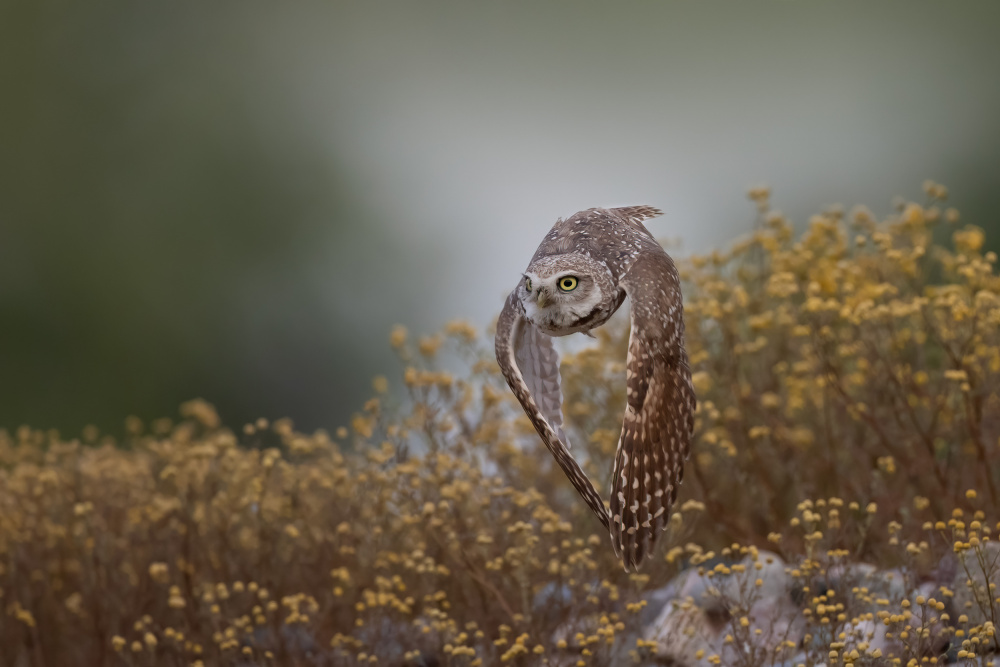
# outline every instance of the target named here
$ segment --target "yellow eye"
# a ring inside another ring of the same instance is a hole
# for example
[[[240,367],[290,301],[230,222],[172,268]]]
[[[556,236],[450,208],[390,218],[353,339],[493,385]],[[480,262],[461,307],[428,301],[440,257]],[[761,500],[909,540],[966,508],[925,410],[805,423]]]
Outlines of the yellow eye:
[[[559,280],[558,285],[561,290],[566,292],[571,291],[577,287],[578,283],[578,278],[571,276],[565,276]]]
[[[524,283],[525,289],[529,292],[533,291],[532,290],[532,284],[530,278],[526,278]]]

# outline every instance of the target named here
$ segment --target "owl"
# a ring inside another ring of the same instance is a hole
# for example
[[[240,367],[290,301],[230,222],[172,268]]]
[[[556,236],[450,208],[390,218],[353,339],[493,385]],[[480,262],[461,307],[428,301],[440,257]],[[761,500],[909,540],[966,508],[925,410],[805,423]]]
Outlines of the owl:
[[[660,532],[664,529],[683,476],[683,464],[689,452],[696,402],[684,340],[684,326],[680,280],[674,263],[641,222],[661,214],[660,210],[645,206],[588,209],[556,223],[536,251],[515,289],[508,297],[498,321],[495,343],[496,358],[505,378],[541,438],[580,495],[609,532],[614,551],[627,570],[635,570],[650,553]],[[586,334],[605,323],[628,298],[630,303],[630,333],[626,369],[626,406],[616,453],[610,491],[610,510],[569,451],[570,444],[563,429],[562,402],[558,355],[551,338],[579,332]]]

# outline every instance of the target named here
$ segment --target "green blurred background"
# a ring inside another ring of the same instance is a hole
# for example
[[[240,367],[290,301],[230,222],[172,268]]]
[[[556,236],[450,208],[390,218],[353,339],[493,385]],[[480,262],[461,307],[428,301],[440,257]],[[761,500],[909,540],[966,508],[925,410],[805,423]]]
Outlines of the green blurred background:
[[[993,228],[1000,200],[1000,4],[993,2],[548,2],[89,3],[0,1],[0,427],[25,423],[75,434],[87,422],[118,432],[125,414],[149,418],[174,414],[179,402],[199,395],[216,404],[229,423],[288,415],[304,428],[336,427],[364,402],[371,376],[395,370],[386,335],[396,321],[425,332],[456,316],[486,325],[554,219],[594,205],[654,204],[667,214],[649,225],[658,236],[682,238],[684,251],[706,250],[748,229],[753,215],[742,194],[751,184],[770,183],[778,206],[799,221],[827,204],[862,202],[885,214],[893,194],[917,198],[925,177],[946,183],[966,221]]]

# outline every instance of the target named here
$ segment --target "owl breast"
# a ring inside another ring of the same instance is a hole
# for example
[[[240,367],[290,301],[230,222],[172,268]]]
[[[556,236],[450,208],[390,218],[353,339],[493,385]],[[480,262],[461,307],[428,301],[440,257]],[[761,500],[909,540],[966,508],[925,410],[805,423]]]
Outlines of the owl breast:
[[[558,337],[580,332],[585,333],[605,323],[613,313],[606,308],[598,307],[583,315],[575,313],[568,309],[535,309],[534,315],[526,313],[527,319],[547,335]]]
[[[595,298],[576,304],[559,304],[540,309],[532,299],[522,299],[526,319],[547,335],[558,337],[580,332],[585,333],[606,323],[622,303],[623,298],[607,297],[595,293]]]

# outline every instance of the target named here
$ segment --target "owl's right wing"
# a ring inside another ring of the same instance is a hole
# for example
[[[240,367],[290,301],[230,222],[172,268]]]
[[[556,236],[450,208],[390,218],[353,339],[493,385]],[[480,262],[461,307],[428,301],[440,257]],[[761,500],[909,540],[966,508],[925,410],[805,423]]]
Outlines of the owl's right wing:
[[[561,393],[559,378],[559,359],[550,337],[540,331],[526,319],[515,292],[509,295],[498,321],[495,342],[496,357],[505,379],[544,443],[578,492],[608,530],[610,526],[609,514],[599,493],[568,450],[568,442],[562,428]]]

